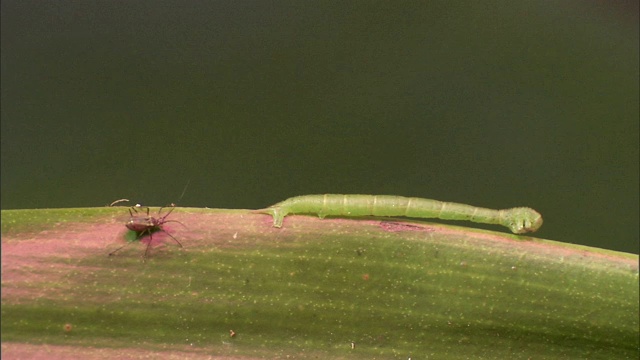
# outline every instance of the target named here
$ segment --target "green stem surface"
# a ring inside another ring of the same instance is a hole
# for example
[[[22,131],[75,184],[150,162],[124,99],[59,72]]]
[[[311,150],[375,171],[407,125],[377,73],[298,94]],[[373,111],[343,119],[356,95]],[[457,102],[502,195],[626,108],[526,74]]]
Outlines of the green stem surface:
[[[182,250],[163,232],[156,232],[146,263],[141,258],[147,238],[137,239],[123,226],[129,216],[125,207],[2,211],[2,355],[21,349],[65,349],[80,355],[92,351],[117,352],[118,356],[208,356],[243,358],[426,359],[494,358],[499,359],[557,359],[578,358],[601,359],[638,359],[639,352],[638,256],[509,234],[423,222],[408,222],[389,219],[319,219],[314,216],[288,216],[284,228],[272,228],[272,217],[243,210],[176,208],[169,218],[185,224],[167,223],[164,228],[185,246]],[[111,257],[106,254],[128,241],[134,242]]]

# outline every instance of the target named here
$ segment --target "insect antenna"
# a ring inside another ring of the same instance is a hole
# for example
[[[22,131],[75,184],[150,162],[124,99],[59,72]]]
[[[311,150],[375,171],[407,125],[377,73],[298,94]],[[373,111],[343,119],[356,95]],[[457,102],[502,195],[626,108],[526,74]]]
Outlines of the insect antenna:
[[[175,208],[177,206],[176,203],[171,203],[171,204],[164,206],[159,209],[158,214],[160,217],[159,219],[161,223],[170,222],[177,222],[186,227],[187,226],[183,224],[178,221],[174,220],[165,220],[172,212]],[[191,180],[191,177],[187,182],[177,202],[180,202],[186,192],[187,189],[190,184]],[[162,210],[167,207],[171,207],[171,208],[166,214],[162,215],[161,214]]]
[[[161,215],[159,219],[160,219],[162,223],[167,222],[171,221],[170,220],[164,221],[164,219],[170,215],[175,208],[176,206],[173,202],[172,204],[165,206],[161,207],[158,212],[159,215]],[[167,207],[171,207],[171,208],[166,214],[162,215],[161,216],[162,209],[166,208]]]
[[[127,199],[119,199],[114,201],[108,206],[111,207],[112,207],[119,203],[124,202],[128,202],[131,200]]]
[[[184,188],[183,191],[178,200],[178,202],[180,202],[185,193],[187,189],[190,184],[191,180],[191,178],[190,178]]]
[[[161,214],[162,209],[166,208],[167,207],[171,207],[171,209],[165,214],[159,217],[159,223],[162,224],[169,222],[175,222],[180,224],[186,228],[187,228],[187,226],[181,222],[177,220],[165,220],[172,212],[176,207],[176,203],[171,203],[170,205],[164,206],[160,208],[158,214]]]

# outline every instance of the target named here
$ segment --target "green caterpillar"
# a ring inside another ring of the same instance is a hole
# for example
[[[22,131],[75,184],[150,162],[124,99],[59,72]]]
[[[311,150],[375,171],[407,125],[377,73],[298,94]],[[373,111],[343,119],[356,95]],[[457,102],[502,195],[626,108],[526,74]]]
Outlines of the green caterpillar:
[[[384,195],[358,195],[327,194],[323,195],[305,195],[290,198],[264,209],[256,210],[256,212],[268,214],[273,216],[273,226],[278,228],[282,226],[284,217],[290,214],[316,213],[321,219],[327,216],[401,216],[416,218],[437,218],[449,220],[467,220],[478,223],[497,224],[507,227],[515,234],[521,234],[538,230],[543,222],[541,214],[530,208],[524,207],[496,210],[455,203],[420,198]]]

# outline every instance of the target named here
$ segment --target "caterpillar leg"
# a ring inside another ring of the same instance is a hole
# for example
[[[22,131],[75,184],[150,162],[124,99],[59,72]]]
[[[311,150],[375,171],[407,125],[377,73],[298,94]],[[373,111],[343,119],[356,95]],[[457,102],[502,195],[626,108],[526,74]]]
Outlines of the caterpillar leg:
[[[520,207],[522,208],[514,208],[506,210],[506,216],[503,215],[503,225],[509,228],[514,234],[523,234],[529,232],[534,232],[542,226],[543,222],[541,214],[530,208]]]
[[[280,228],[281,228],[283,224],[283,220],[286,215],[286,211],[285,213],[280,207],[271,207],[269,208],[253,211],[259,213],[268,214],[272,216],[273,218],[273,227]]]

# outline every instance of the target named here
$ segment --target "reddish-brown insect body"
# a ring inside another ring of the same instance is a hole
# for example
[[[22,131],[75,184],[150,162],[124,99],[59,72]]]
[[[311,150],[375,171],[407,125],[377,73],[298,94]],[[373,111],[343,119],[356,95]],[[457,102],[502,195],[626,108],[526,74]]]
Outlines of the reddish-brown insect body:
[[[175,204],[171,204],[171,209],[164,215],[160,216],[164,207],[160,208],[157,218],[150,215],[148,206],[146,212],[141,214],[137,209],[141,206],[137,205],[129,209],[130,217],[125,226],[130,230],[136,232],[136,239],[142,238],[145,234],[149,234],[149,241],[145,250],[143,257],[145,260],[152,241],[152,234],[159,231],[165,233],[170,237],[181,247],[183,247],[179,241],[163,228],[163,225],[168,222],[176,222],[185,225],[176,220],[167,220],[166,218],[171,214],[175,207]],[[114,254],[129,244],[127,244],[109,253],[109,257]]]

